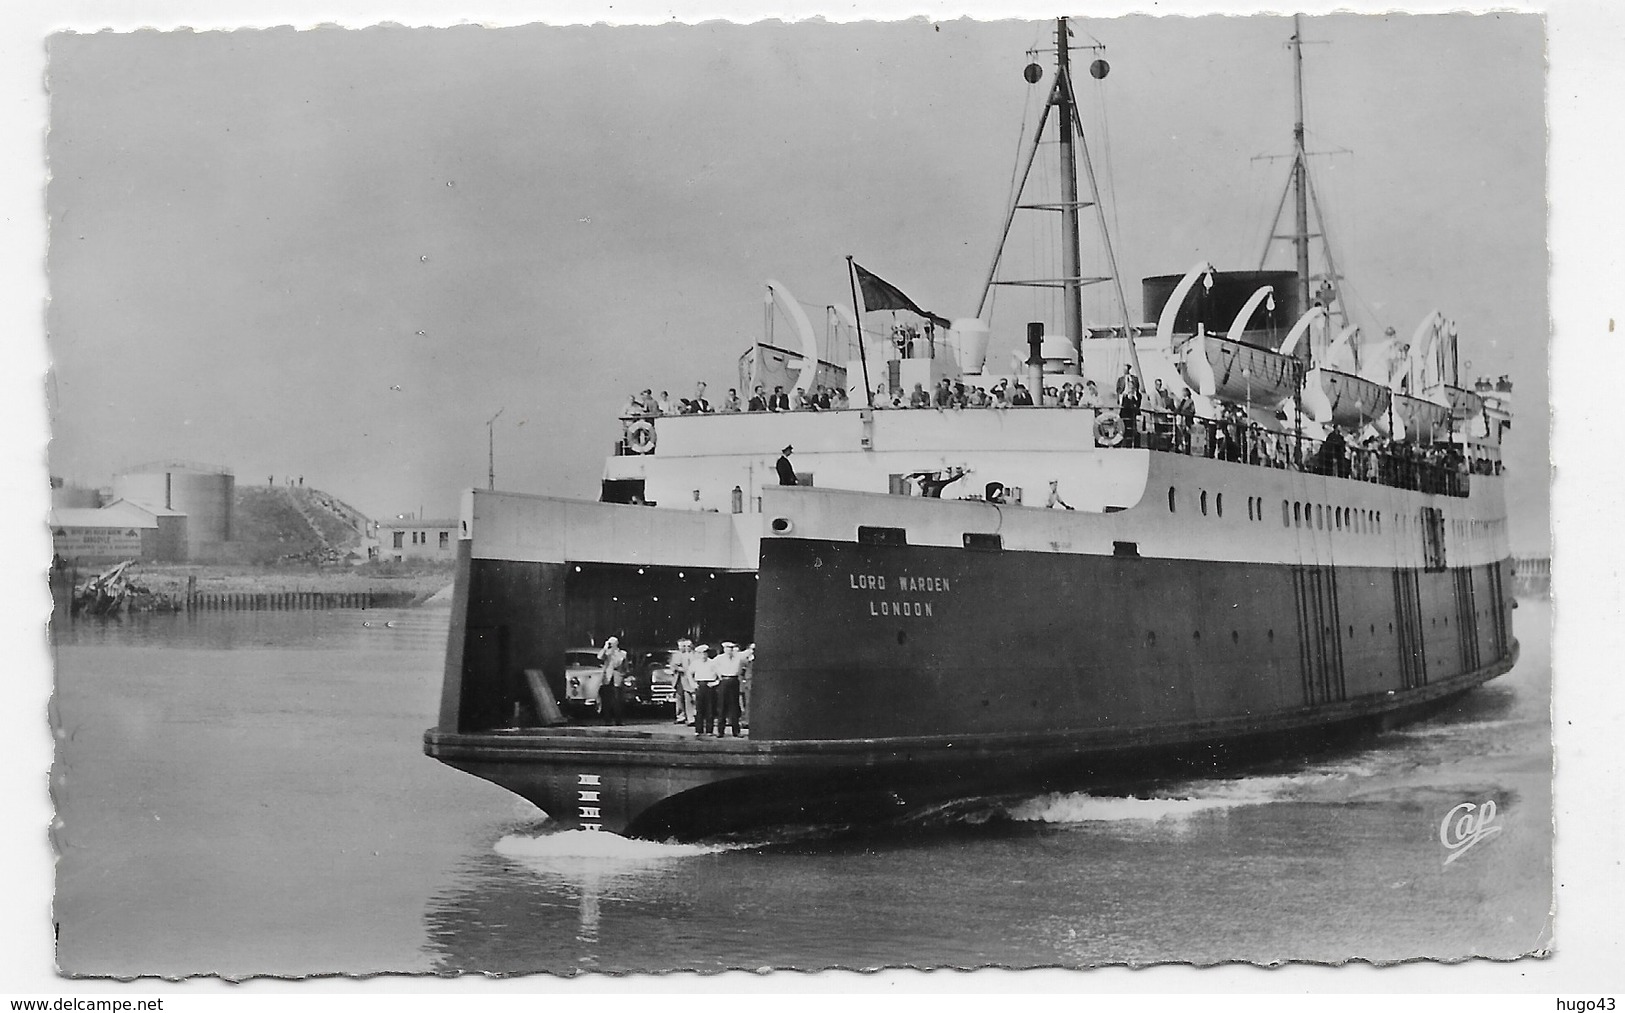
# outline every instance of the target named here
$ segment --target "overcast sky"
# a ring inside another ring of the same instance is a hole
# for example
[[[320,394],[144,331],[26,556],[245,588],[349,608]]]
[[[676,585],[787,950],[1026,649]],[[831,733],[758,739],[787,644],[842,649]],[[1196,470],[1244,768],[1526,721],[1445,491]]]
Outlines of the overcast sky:
[[[847,299],[846,254],[948,317],[973,314],[1005,208],[1021,125],[1043,95],[1020,77],[1029,47],[1050,44],[1050,23],[914,22],[896,24],[315,30],[56,35],[49,44],[51,471],[93,485],[130,465],[165,456],[230,465],[244,485],[295,474],[373,514],[454,512],[460,489],[486,483],[486,420],[494,414],[499,488],[592,497],[628,390],[731,386],[736,356],[762,334],[764,280],[777,278],[813,309]],[[1334,152],[1314,164],[1356,323],[1408,333],[1434,308],[1458,320],[1471,372],[1514,377],[1519,411],[1510,455],[1515,547],[1545,549],[1547,523],[1544,23],[1526,14],[1306,18],[1306,73],[1310,150]],[[1080,98],[1132,307],[1143,275],[1178,273],[1202,257],[1224,268],[1254,268],[1287,166],[1255,157],[1291,150],[1290,18],[1074,20],[1075,44],[1104,43],[1112,73],[1102,82],[1080,77]],[[1044,305],[1002,294],[993,323],[998,362]]]

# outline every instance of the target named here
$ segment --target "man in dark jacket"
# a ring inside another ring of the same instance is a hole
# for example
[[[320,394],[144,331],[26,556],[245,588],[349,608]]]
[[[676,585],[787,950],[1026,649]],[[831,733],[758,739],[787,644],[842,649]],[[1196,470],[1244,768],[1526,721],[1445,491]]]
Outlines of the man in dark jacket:
[[[776,463],[776,468],[780,486],[793,486],[799,483],[793,466],[789,459],[793,451],[793,446],[786,445]]]
[[[1175,434],[1175,452],[1189,454],[1191,450],[1191,434],[1195,416],[1195,407],[1191,391],[1185,387],[1175,409],[1177,420]]]

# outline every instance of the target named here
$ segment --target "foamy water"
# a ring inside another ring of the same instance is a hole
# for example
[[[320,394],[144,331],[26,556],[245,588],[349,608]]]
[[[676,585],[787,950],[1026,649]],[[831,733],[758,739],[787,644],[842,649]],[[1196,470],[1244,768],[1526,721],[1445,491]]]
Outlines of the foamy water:
[[[505,835],[495,843],[494,850],[500,855],[533,866],[545,867],[562,866],[588,861],[599,867],[638,866],[728,851],[728,846],[717,844],[690,844],[632,839],[604,831],[565,830],[550,833]]]
[[[1173,785],[1153,795],[1105,796],[1082,792],[1051,793],[1027,799],[1006,808],[1007,816],[1018,821],[1065,823],[1180,820],[1208,812],[1318,798],[1317,791],[1329,788],[1342,790],[1350,781],[1373,776],[1376,769],[1370,764],[1356,761],[1308,768],[1298,773],[1194,781]]]
[[[1489,733],[1494,733],[1508,728],[1515,723],[1507,720],[1426,723],[1393,730],[1389,734],[1410,738],[1431,738]]]

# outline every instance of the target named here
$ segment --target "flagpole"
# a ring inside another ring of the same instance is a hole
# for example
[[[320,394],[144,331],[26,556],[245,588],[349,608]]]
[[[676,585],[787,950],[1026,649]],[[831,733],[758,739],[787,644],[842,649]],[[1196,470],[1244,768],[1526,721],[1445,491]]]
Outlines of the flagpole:
[[[862,311],[858,298],[853,258],[849,254],[846,258],[849,270],[849,282],[851,287],[854,309],[854,319],[856,326],[858,347],[863,374],[867,407],[871,410],[874,409],[873,393],[867,364],[864,338],[862,332]]]

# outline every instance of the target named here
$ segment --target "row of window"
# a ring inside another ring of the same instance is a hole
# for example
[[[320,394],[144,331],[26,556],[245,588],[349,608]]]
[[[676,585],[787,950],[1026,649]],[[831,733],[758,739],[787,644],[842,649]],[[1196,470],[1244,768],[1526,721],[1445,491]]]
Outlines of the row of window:
[[[1382,534],[1382,517],[1380,511],[1282,500],[1283,527],[1309,527],[1326,530],[1346,530],[1358,534]]]
[[[1347,530],[1356,533],[1381,533],[1381,512],[1361,509],[1282,500],[1283,527],[1310,527],[1329,530]],[[1256,522],[1262,520],[1264,515],[1263,497],[1249,496],[1247,500],[1248,520]],[[1209,498],[1207,490],[1200,490],[1198,498],[1198,506],[1203,516],[1209,515]],[[1224,500],[1223,493],[1216,493],[1213,498],[1213,510],[1217,517],[1223,517]],[[1177,512],[1177,489],[1171,486],[1168,491],[1168,508],[1171,514]]]
[[[1249,520],[1261,520],[1263,515],[1263,502],[1262,497],[1248,496],[1247,503]],[[1199,510],[1203,516],[1209,515],[1209,498],[1207,490],[1200,490],[1198,498]],[[1213,496],[1213,509],[1216,516],[1224,517],[1224,497],[1222,492]],[[1176,512],[1177,500],[1177,493],[1174,487],[1168,489],[1168,508],[1171,514]]]
[[[1348,531],[1357,534],[1382,534],[1382,516],[1380,511],[1340,506],[1282,500],[1282,527],[1306,527],[1321,530]],[[1465,538],[1488,536],[1504,523],[1500,520],[1456,520],[1450,522],[1455,535]],[[1257,522],[1263,519],[1263,497],[1249,496],[1247,500],[1248,520]],[[1209,516],[1209,495],[1205,489],[1198,494],[1198,508],[1203,516]],[[1214,515],[1223,517],[1224,493],[1216,493],[1211,501]],[[1402,534],[1412,530],[1410,518],[1395,514],[1393,518]],[[1177,488],[1169,487],[1167,495],[1169,513],[1177,512]]]
[[[410,531],[412,537],[411,545],[429,545],[429,532],[425,531]],[[409,532],[395,531],[392,535],[392,547],[397,549],[404,548],[404,536]],[[438,549],[449,549],[450,531],[439,531],[438,536]]]

